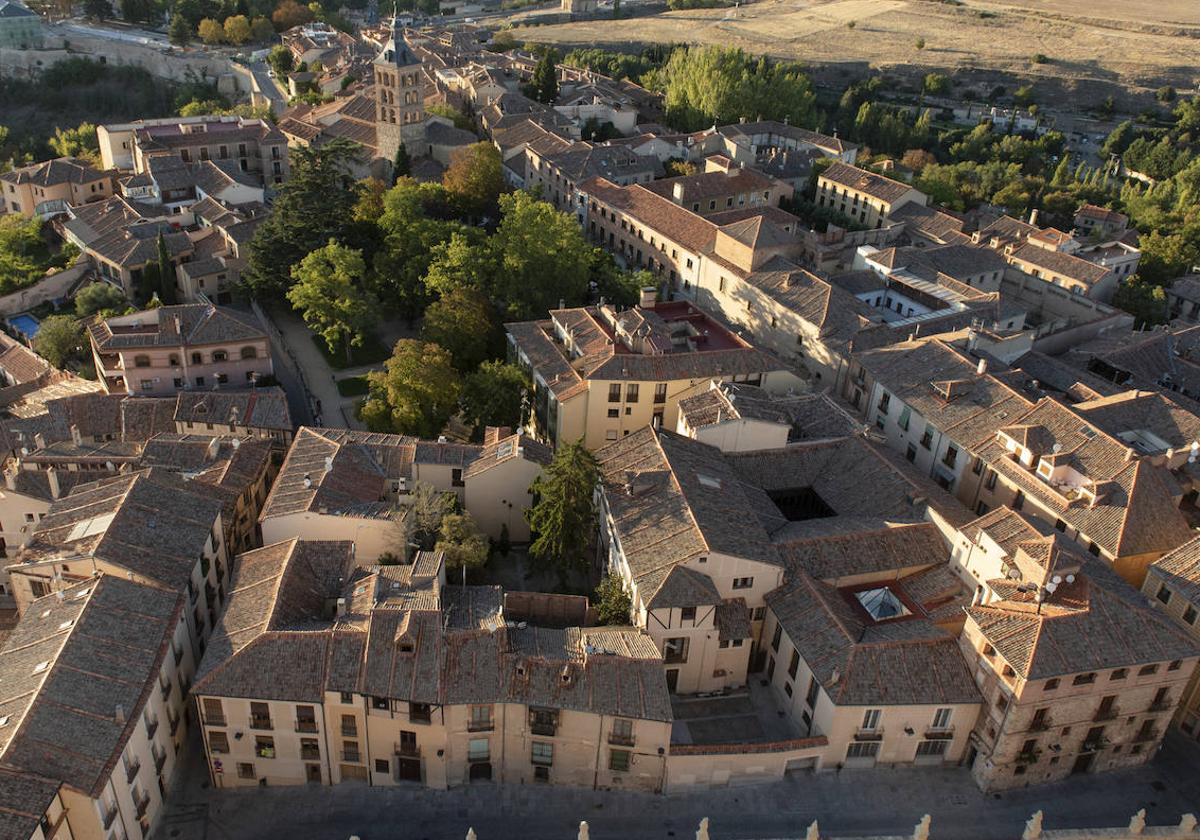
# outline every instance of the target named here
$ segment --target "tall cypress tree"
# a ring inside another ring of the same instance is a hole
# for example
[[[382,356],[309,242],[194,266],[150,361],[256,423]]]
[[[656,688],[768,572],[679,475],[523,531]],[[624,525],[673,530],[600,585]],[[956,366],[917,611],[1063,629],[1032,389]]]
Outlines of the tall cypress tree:
[[[404,144],[403,142],[398,147],[393,165],[393,186],[400,177],[406,177],[411,175],[411,159]]]
[[[594,493],[599,477],[598,466],[594,456],[580,440],[559,447],[551,463],[534,482],[532,489],[537,502],[525,513],[534,537],[529,549],[530,560],[544,568],[555,568],[563,579],[569,570],[586,568],[588,561],[586,551],[596,524]]]
[[[172,305],[176,303],[176,281],[175,268],[171,261],[163,233],[160,231],[157,241],[157,270],[159,285],[159,297],[164,305]]]

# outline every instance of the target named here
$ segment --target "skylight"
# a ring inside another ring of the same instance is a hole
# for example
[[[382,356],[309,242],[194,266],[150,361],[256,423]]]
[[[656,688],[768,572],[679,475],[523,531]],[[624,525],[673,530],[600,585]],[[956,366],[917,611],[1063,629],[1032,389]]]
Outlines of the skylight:
[[[719,490],[722,486],[721,480],[717,478],[701,473],[697,473],[697,478],[700,484],[706,488]]]
[[[863,608],[868,612],[875,621],[884,621],[910,615],[911,613],[892,590],[886,586],[879,588],[854,592],[855,597]]]
[[[43,661],[36,664],[33,671],[36,674],[41,673],[47,670],[49,666],[49,661]]]
[[[509,440],[501,443],[497,450],[496,456],[498,460],[503,459],[511,455],[514,448],[514,441]]]

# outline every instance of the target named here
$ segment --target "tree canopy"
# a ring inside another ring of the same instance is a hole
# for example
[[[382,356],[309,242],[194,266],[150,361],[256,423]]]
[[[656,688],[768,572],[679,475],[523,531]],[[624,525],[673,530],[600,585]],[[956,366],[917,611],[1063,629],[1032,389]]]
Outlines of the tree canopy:
[[[479,216],[494,211],[499,197],[506,187],[500,154],[492,143],[480,142],[455,150],[451,155],[450,164],[443,177],[443,184],[457,208],[467,216]]]
[[[324,339],[331,353],[343,349],[348,365],[352,358],[352,348],[361,346],[378,317],[376,301],[361,287],[367,271],[360,251],[348,248],[331,239],[327,245],[310,253],[292,269],[292,277],[295,282],[287,294],[288,300],[302,316],[306,324]]]
[[[521,427],[524,423],[531,391],[531,383],[526,373],[519,366],[496,360],[483,362],[477,369],[467,374],[463,382],[461,399],[464,419],[473,425],[476,434],[480,434],[486,426],[504,426],[515,429]]]
[[[468,512],[448,514],[442,519],[435,550],[443,553],[447,572],[480,568],[487,562],[489,551],[488,539],[480,532],[475,522]]]
[[[99,312],[110,311],[121,311],[129,304],[123,292],[115,286],[108,283],[96,281],[91,283],[79,291],[75,297],[76,314],[82,319]]]
[[[525,512],[534,538],[529,548],[529,559],[538,567],[556,569],[563,578],[572,569],[586,568],[588,562],[587,549],[596,526],[594,493],[600,472],[595,458],[581,441],[560,444],[551,462],[531,486],[537,501]]]
[[[80,356],[83,350],[84,336],[83,324],[70,315],[52,315],[41,321],[37,334],[32,340],[33,349],[56,368],[62,368],[68,360]]]
[[[482,362],[503,352],[503,334],[492,303],[482,291],[476,288],[461,286],[450,290],[427,308],[424,317],[421,334],[422,340],[440,345],[450,353],[456,368],[464,373],[475,370]]]
[[[458,406],[461,384],[449,352],[437,345],[410,339],[400,339],[382,371],[373,371],[367,374],[371,391],[362,409],[362,418],[371,430],[392,432],[430,438],[438,436]]]

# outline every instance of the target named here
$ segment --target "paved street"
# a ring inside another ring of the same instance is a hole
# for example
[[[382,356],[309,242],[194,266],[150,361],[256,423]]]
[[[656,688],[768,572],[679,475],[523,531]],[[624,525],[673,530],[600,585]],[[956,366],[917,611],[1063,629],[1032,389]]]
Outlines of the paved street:
[[[1044,809],[1046,828],[1126,825],[1133,812],[1145,807],[1150,825],[1177,823],[1181,813],[1200,810],[1200,746],[1171,738],[1153,765],[1136,770],[1074,778],[1065,782],[998,795],[981,795],[963,770],[846,771],[793,777],[771,785],[725,789],[669,797],[539,786],[476,785],[442,792],[417,787],[375,788],[364,786],[261,788],[222,792],[200,787],[208,782],[202,762],[194,757],[180,778],[155,840],[259,840],[266,838],[344,840],[354,834],[365,840],[461,840],[472,826],[481,840],[574,840],[579,820],[587,820],[595,840],[634,838],[691,838],[701,817],[710,817],[713,839],[803,837],[807,826],[816,818],[825,834],[908,834],[926,811],[932,814],[933,840],[1015,840],[1033,811]]]

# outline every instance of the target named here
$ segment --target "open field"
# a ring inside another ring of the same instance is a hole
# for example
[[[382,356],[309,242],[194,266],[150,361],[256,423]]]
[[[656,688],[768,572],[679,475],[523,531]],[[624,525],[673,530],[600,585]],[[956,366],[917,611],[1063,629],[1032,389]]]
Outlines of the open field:
[[[734,9],[698,9],[620,20],[601,20],[514,29],[516,38],[571,46],[694,42],[718,44],[824,65],[840,65],[858,69],[908,67],[993,72],[1064,81],[1071,86],[1104,83],[1148,91],[1167,83],[1185,91],[1197,86],[1197,57],[1200,53],[1200,0],[963,0],[959,4],[937,0],[762,0]],[[1049,60],[1035,65],[1032,57],[1040,53]],[[924,49],[917,49],[918,39],[924,39]]]

